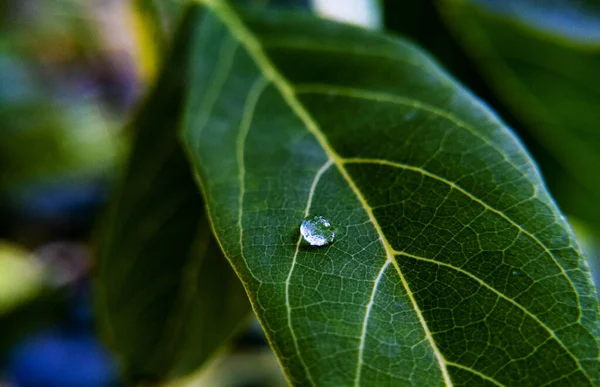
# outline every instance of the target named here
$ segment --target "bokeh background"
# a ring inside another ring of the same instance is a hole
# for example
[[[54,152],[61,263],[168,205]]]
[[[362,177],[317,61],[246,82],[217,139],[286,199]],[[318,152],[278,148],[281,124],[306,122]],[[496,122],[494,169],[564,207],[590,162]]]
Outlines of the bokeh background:
[[[99,339],[90,288],[94,264],[94,242],[102,231],[102,218],[128,153],[132,133],[127,124],[135,114],[162,65],[182,11],[181,0],[1,0],[0,5],[0,386],[122,386],[116,358]],[[596,170],[600,163],[600,7],[594,0],[553,1],[485,0],[460,1],[334,0],[247,1],[308,10],[375,29],[383,28],[417,42],[490,106],[515,130],[540,166],[549,188],[568,217],[588,254],[591,268],[597,273],[600,229],[600,181]],[[253,325],[199,374],[171,383],[175,386],[280,386],[286,383],[257,323]]]

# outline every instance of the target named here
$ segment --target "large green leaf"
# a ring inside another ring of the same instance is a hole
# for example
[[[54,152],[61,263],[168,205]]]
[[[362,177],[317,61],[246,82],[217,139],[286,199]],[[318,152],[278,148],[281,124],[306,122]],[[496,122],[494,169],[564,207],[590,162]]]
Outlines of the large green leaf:
[[[254,308],[291,382],[297,385],[482,385],[537,386],[546,384],[593,385],[600,381],[598,354],[598,307],[594,289],[570,228],[550,198],[531,159],[513,135],[491,111],[449,77],[419,49],[401,40],[360,29],[293,14],[240,12],[221,1],[210,1],[201,39],[196,42],[184,128],[186,147],[199,177],[214,228],[223,249],[243,281]],[[326,217],[337,229],[334,243],[320,248],[307,246],[297,232],[304,216],[312,214]]]
[[[223,344],[246,319],[250,311],[246,295],[215,240],[204,212],[204,207],[177,136],[185,79],[184,67],[190,40],[197,36],[201,15],[197,9],[189,14],[182,26],[175,50],[157,85],[134,123],[137,135],[125,178],[118,193],[100,252],[97,293],[100,310],[104,319],[104,328],[113,347],[121,357],[127,376],[134,381],[161,379],[184,374],[197,368]]]
[[[598,129],[600,113],[597,107],[600,101],[600,3],[588,0],[555,3],[526,0],[498,2],[480,0],[476,1],[446,0],[442,9],[446,17],[493,87],[506,104],[560,163],[565,172],[549,180],[551,188],[566,211],[594,225],[596,235],[600,235],[600,181],[597,177],[596,166],[600,164],[600,133]]]

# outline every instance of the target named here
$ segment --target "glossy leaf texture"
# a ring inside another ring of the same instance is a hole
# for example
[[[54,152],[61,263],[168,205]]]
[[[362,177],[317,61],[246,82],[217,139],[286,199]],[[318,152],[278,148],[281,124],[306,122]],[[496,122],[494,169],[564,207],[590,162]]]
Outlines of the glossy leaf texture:
[[[598,130],[600,94],[600,5],[593,1],[554,2],[514,1],[498,2],[487,0],[470,1],[447,0],[442,3],[441,10],[458,37],[478,65],[498,95],[539,141],[557,160],[564,171],[548,171],[555,175],[549,181],[552,190],[567,213],[584,220],[593,226],[596,236],[600,236],[600,181],[595,170],[600,163],[600,134]]]
[[[137,134],[125,175],[106,226],[105,236],[99,248],[100,261],[96,281],[97,304],[103,320],[103,329],[112,347],[120,357],[127,377],[131,383],[158,381],[182,375],[196,369],[230,338],[247,319],[250,309],[246,294],[214,238],[206,217],[203,203],[177,135],[182,104],[185,79],[185,66],[190,41],[197,36],[202,14],[197,8],[188,14],[182,24],[176,46],[157,84],[133,124]]]
[[[288,13],[239,11],[220,1],[209,1],[207,16],[190,62],[191,76],[184,126],[185,143],[200,180],[216,235],[246,288],[254,308],[292,384],[328,386],[356,385],[489,386],[593,385],[599,382],[598,345],[598,306],[594,288],[572,232],[548,194],[534,165],[516,138],[488,108],[448,76],[421,50],[403,40],[357,28]],[[324,247],[309,247],[299,236],[299,226],[306,215],[323,215],[336,229],[334,242]]]

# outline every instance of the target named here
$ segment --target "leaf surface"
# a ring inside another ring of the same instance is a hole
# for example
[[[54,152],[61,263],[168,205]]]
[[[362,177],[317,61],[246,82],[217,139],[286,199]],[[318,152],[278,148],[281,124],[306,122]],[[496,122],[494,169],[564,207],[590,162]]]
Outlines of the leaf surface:
[[[436,385],[537,386],[547,384],[595,385],[599,379],[596,295],[572,232],[548,194],[532,161],[515,137],[489,109],[449,77],[421,50],[402,40],[352,27],[288,13],[240,11],[220,1],[210,1],[202,35],[191,58],[190,90],[184,124],[184,141],[199,178],[216,235],[246,288],[254,308],[291,382],[296,385]],[[321,215],[337,227],[334,243],[317,249],[303,242],[297,229],[306,215]]]
[[[212,235],[202,201],[177,136],[185,76],[184,72],[189,43],[198,32],[201,16],[197,8],[187,15],[180,31],[178,43],[161,78],[133,124],[137,134],[125,178],[117,195],[100,251],[100,261],[97,279],[97,303],[104,318],[104,329],[123,364],[128,378],[135,382],[160,380],[185,374],[195,370],[234,334],[251,312],[243,289]]]

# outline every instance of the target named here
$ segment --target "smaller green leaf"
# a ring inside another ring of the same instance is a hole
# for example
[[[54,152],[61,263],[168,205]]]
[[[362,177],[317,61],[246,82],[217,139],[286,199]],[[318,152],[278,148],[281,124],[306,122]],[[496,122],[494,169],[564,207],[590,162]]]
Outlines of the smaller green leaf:
[[[235,333],[251,312],[243,289],[212,235],[202,201],[177,138],[177,127],[182,104],[182,95],[185,78],[182,67],[185,63],[190,40],[196,36],[202,15],[195,9],[189,12],[181,29],[174,52],[158,83],[134,124],[138,132],[126,175],[114,204],[105,238],[100,248],[100,262],[97,281],[98,304],[104,320],[104,330],[121,358],[128,378],[135,382],[161,380],[186,374],[198,367]]]

